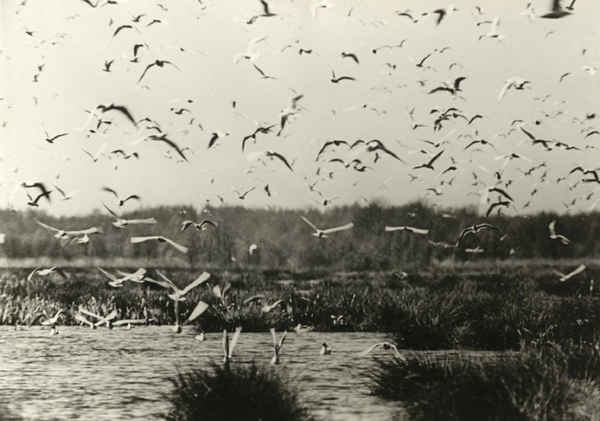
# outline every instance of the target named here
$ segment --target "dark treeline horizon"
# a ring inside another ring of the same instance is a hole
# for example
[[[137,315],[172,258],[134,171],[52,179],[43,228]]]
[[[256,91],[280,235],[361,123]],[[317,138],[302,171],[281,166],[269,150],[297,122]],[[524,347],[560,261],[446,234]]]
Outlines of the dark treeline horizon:
[[[594,258],[600,256],[600,212],[559,215],[545,212],[520,216],[495,215],[486,219],[473,207],[438,210],[420,201],[400,206],[386,204],[382,199],[362,206],[358,204],[317,209],[309,208],[299,210],[246,208],[239,206],[208,207],[204,213],[189,206],[161,206],[126,212],[121,216],[126,219],[155,217],[159,224],[130,226],[120,229],[111,226],[114,218],[98,210],[83,216],[52,216],[40,210],[0,210],[0,233],[5,234],[5,241],[0,246],[0,256],[7,258],[29,258],[44,257],[70,260],[85,257],[105,259],[120,258],[169,260],[187,262],[195,266],[208,265],[226,268],[238,265],[277,269],[300,270],[323,268],[334,270],[393,270],[411,264],[424,264],[432,261],[525,258]],[[90,242],[84,245],[72,243],[64,247],[49,231],[37,224],[36,219],[55,228],[70,230],[86,229],[93,226],[102,227],[104,234],[91,236]],[[483,222],[489,222],[501,230],[501,234],[489,230],[465,237],[459,248],[443,247],[440,243],[455,244],[462,229]],[[182,254],[168,245],[155,242],[130,244],[129,237],[161,235],[190,248],[188,254]],[[331,234],[328,238],[319,239],[311,235],[313,231],[299,216],[304,216],[322,230],[354,222],[354,229]],[[201,232],[191,227],[182,233],[182,221],[189,220],[197,222],[208,218],[219,224],[218,228],[209,227]],[[430,229],[426,236],[402,232],[385,232],[386,225]],[[556,218],[556,233],[566,236],[573,244],[566,246],[550,239],[548,224]],[[251,256],[248,250],[252,243],[259,247]],[[482,253],[470,253],[465,250],[477,248],[483,249]]]

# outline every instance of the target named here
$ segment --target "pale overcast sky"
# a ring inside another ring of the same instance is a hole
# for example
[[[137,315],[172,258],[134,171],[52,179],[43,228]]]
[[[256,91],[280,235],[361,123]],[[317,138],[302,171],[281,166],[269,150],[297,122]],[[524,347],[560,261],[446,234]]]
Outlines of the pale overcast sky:
[[[18,187],[22,182],[42,182],[53,191],[51,204],[41,199],[38,207],[54,214],[77,214],[101,207],[101,200],[115,208],[117,199],[99,190],[106,185],[124,196],[137,193],[143,201],[126,203],[123,210],[162,204],[191,204],[201,208],[205,202],[248,206],[303,207],[334,196],[333,206],[382,197],[394,205],[421,198],[446,206],[478,205],[479,191],[498,182],[493,173],[501,171],[500,185],[516,201],[506,214],[546,210],[567,211],[566,205],[577,199],[571,211],[588,211],[600,196],[599,183],[582,183],[582,173],[567,174],[575,167],[600,167],[600,134],[586,135],[600,128],[595,113],[600,114],[598,80],[600,1],[577,0],[572,14],[561,19],[540,19],[550,8],[550,0],[533,0],[535,22],[523,13],[527,1],[463,1],[436,26],[437,14],[422,15],[451,5],[441,1],[355,1],[311,2],[334,7],[319,8],[313,17],[309,1],[269,1],[271,17],[260,16],[250,25],[251,17],[264,13],[260,1],[122,0],[95,9],[82,0],[1,0],[0,155],[0,207],[28,208],[26,192]],[[144,122],[135,127],[117,111],[106,112],[101,118],[112,121],[90,135],[97,122],[84,111],[108,103],[127,106],[135,119],[151,118],[184,152],[189,162],[182,162],[170,145],[146,138],[159,133]],[[332,146],[316,161],[317,154],[325,141],[336,140],[378,139],[405,164],[381,151],[376,154],[357,147]],[[540,121],[523,127],[537,138],[560,141],[577,149],[551,143],[551,151],[533,143],[512,120]],[[438,131],[433,131],[436,117],[430,110],[454,107],[467,119],[451,116]],[[516,76],[529,81],[523,90],[510,89],[500,102],[497,97],[506,80]],[[297,95],[303,96],[279,137],[281,113]],[[293,172],[277,159],[251,160],[257,151],[269,150],[287,157]],[[429,93],[432,89],[465,76],[455,97],[448,92]],[[242,155],[242,138],[256,130],[256,122],[274,129],[249,140]],[[252,40],[265,36],[254,47],[254,59],[234,61],[235,54],[245,54]],[[411,168],[430,161],[421,148],[433,155],[444,151],[431,170]],[[157,60],[166,60],[177,66],[151,67],[139,84],[144,68]],[[492,30],[489,22],[499,16],[498,38],[481,37]],[[361,160],[356,169],[330,159]],[[55,186],[67,193],[80,190],[72,199],[63,201]],[[527,158],[505,162],[497,157],[511,153]],[[241,201],[230,186],[242,191],[257,187]],[[407,109],[414,108],[414,121],[425,126],[414,130]],[[464,148],[474,139],[484,139],[491,144]],[[135,44],[143,44],[136,62],[130,62]],[[207,148],[214,132],[229,133]],[[332,73],[356,79],[331,83]],[[120,150],[140,157],[127,159],[110,151]],[[48,144],[44,130],[51,136],[69,133]],[[418,22],[397,14],[408,10]],[[264,80],[253,65],[274,78]],[[342,53],[353,53],[359,61],[341,57]],[[484,116],[468,124],[466,120],[478,114]],[[103,71],[106,61],[113,61],[108,72]],[[430,53],[422,68],[415,66]],[[114,35],[121,25],[132,25]],[[457,169],[441,175],[451,165]],[[313,191],[307,186],[319,180]]]

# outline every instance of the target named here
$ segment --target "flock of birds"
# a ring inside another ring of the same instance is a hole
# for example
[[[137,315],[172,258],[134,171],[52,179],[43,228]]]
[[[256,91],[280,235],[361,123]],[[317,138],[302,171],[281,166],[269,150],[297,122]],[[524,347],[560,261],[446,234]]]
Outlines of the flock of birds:
[[[182,333],[182,326],[192,322],[197,319],[211,307],[207,302],[199,301],[184,322],[180,321],[178,303],[187,300],[186,294],[196,287],[207,283],[211,276],[208,272],[204,272],[192,282],[182,289],[178,287],[160,271],[155,270],[161,279],[156,280],[147,276],[145,269],[141,268],[133,273],[128,273],[117,271],[121,277],[117,277],[101,268],[97,268],[110,279],[109,286],[120,289],[126,281],[137,283],[152,283],[160,286],[171,292],[167,296],[175,303],[174,309],[177,322],[173,329],[177,336]],[[59,335],[58,327],[61,317],[68,316],[79,322],[80,326],[89,326],[92,330],[104,326],[110,330],[116,327],[123,327],[131,330],[135,325],[148,324],[153,320],[148,309],[144,306],[144,319],[125,319],[117,320],[118,314],[116,310],[112,310],[105,315],[96,314],[80,305],[76,311],[59,310],[51,317],[45,310],[36,314],[27,314],[24,321],[28,321],[28,327],[38,324],[43,328],[50,328],[50,335]],[[234,349],[242,331],[242,327],[237,327],[230,341],[227,329],[223,329],[223,363],[228,365],[232,358]],[[244,299],[242,306],[258,304],[262,313],[268,313],[284,304],[282,299],[269,304],[264,295],[260,294]],[[276,330],[271,327],[270,332],[273,339],[273,356],[270,364],[279,364],[281,351],[288,332],[284,331],[278,340]],[[231,284],[227,284],[223,289],[216,285],[211,288],[212,294],[221,300],[228,310],[236,305],[227,303],[225,297]],[[364,356],[379,347],[393,350],[396,357],[404,359],[395,346],[387,342],[381,342],[370,347],[359,355]],[[56,268],[46,269],[36,268],[28,277],[28,282],[36,275],[44,276],[54,272]],[[313,327],[299,324],[293,329],[297,334],[303,335],[312,331]],[[319,355],[330,355],[333,349],[324,341],[319,350]],[[204,331],[194,336],[196,340],[204,342],[206,338]]]
[[[466,96],[473,76],[452,74],[453,69],[464,69],[463,64],[454,61],[446,69],[452,80],[439,84],[429,80],[442,70],[437,63],[450,56],[454,47],[440,45],[417,61],[409,57],[411,71],[419,72],[417,80],[407,80],[396,73],[401,67],[392,54],[415,40],[395,40],[387,44],[364,47],[358,52],[345,48],[339,54],[339,60],[356,68],[377,57],[385,57],[379,73],[395,82],[371,88],[381,99],[331,111],[331,118],[358,112],[385,116],[388,112],[381,104],[388,103],[410,85],[419,87],[424,102],[443,95],[452,105],[445,108],[435,106],[428,112],[414,105],[406,106],[407,132],[414,133],[423,146],[400,154],[399,149],[411,148],[401,141],[373,139],[319,139],[309,143],[311,164],[316,164],[318,170],[301,174],[301,159],[271,148],[247,151],[267,139],[283,143],[285,138],[294,137],[293,128],[298,118],[312,112],[307,95],[292,87],[289,104],[267,123],[258,123],[239,139],[239,148],[247,163],[245,178],[256,176],[254,185],[241,188],[230,185],[234,197],[241,201],[263,189],[266,199],[276,195],[271,185],[258,176],[260,172],[301,176],[312,200],[324,207],[341,198],[327,193],[325,185],[345,174],[376,174],[376,166],[385,163],[408,171],[407,184],[429,182],[434,183],[424,190],[426,197],[442,197],[458,176],[475,192],[463,190],[463,196],[473,193],[478,195],[486,217],[517,209],[510,187],[518,181],[508,173],[508,168],[521,173],[521,183],[532,187],[528,194],[532,199],[541,187],[569,183],[568,190],[578,192],[571,202],[564,204],[567,210],[581,210],[578,204],[586,202],[585,210],[593,211],[600,200],[594,198],[600,185],[599,169],[584,164],[584,159],[597,152],[593,141],[600,133],[593,125],[598,116],[594,111],[567,119],[566,102],[549,94],[535,99],[531,119],[515,118],[504,132],[486,135],[481,124],[493,118],[459,108],[459,100],[470,104]],[[164,153],[163,158],[185,165],[192,164],[201,147],[184,141],[205,131],[195,108],[195,97],[169,100],[168,114],[176,123],[147,116],[139,118],[138,111],[125,103],[103,103],[80,112],[88,114],[83,127],[51,133],[43,126],[45,147],[51,148],[79,134],[102,142],[95,153],[81,147],[89,166],[116,161],[115,172],[127,161],[144,161],[141,145]],[[119,57],[105,59],[99,71],[115,78],[126,78],[128,72],[135,74],[132,83],[141,95],[156,88],[153,84],[161,74],[166,80],[183,76],[188,70],[175,59],[178,55],[199,56],[204,53],[181,46],[154,46],[144,40],[144,33],[168,24],[169,8],[155,2],[156,16],[128,11],[131,16],[127,22],[110,20],[104,29],[112,41],[124,42],[126,34],[137,37]],[[58,194],[61,201],[76,201],[78,192],[59,187],[60,173],[54,180],[28,181],[21,179],[18,167],[13,169],[10,181],[1,180],[11,206],[19,202],[19,193],[30,208],[49,205]],[[376,30],[387,25],[441,25],[463,10],[449,6],[420,12],[399,9],[393,17],[398,22],[364,21],[350,8],[344,15]],[[153,283],[167,290],[176,308],[190,290],[207,282],[211,275],[204,273],[183,290],[157,270],[160,279],[149,279],[144,269],[117,276],[99,268],[110,280],[109,285],[118,289],[126,282]],[[158,225],[155,218],[124,219],[120,210],[142,200],[142,194],[123,194],[114,188],[102,186],[99,193],[114,201],[112,207],[100,202],[114,220],[111,225],[120,230],[132,225]],[[273,76],[259,61],[262,45],[268,43],[271,35],[261,35],[248,41],[247,51],[233,56],[233,66],[248,65],[249,72],[265,84],[286,83],[280,76]],[[524,144],[535,149],[539,156],[560,152],[562,157],[575,153],[583,160],[556,179],[551,179],[552,161],[547,159],[539,163],[515,151]],[[538,13],[530,3],[520,15],[535,24],[541,19],[571,19],[576,13],[574,0],[566,7],[561,0],[552,0],[547,11]],[[487,16],[481,6],[467,12],[473,16],[476,27],[489,26],[489,32],[479,35],[478,42],[501,42],[511,35],[502,33],[500,16]],[[38,220],[38,224],[65,244],[91,242],[91,236],[104,234],[101,227],[72,230],[54,227]],[[149,320],[117,320],[116,311],[103,316],[81,308],[72,317],[93,328],[145,323]],[[255,1],[256,13],[243,20],[244,31],[255,27],[268,28],[269,22],[287,18],[265,0]],[[498,89],[497,103],[535,89],[536,79],[510,75]],[[465,237],[490,232],[504,240],[502,229],[486,222],[478,222],[460,231],[455,244],[429,242],[435,247],[460,248]],[[537,135],[548,123],[575,126],[581,134],[576,144]],[[59,33],[43,39],[22,20],[22,31],[38,50],[43,46],[49,51],[68,42],[70,35]],[[214,128],[203,148],[206,154],[221,148],[232,138],[235,127],[225,131]],[[188,247],[154,232],[150,235],[129,237],[132,244],[154,241],[167,244],[182,253],[189,253]],[[288,49],[303,57],[318,56],[319,45],[307,47],[302,40],[295,40],[275,53],[282,55]],[[336,227],[322,228],[301,215],[318,239],[354,228],[352,221]],[[121,0],[71,0],[91,10],[127,7]],[[360,82],[356,75],[331,68],[329,83],[343,87]],[[211,219],[182,221],[181,231],[219,229],[219,224]],[[312,2],[308,11],[314,20],[338,6],[328,0]],[[29,325],[40,322],[54,333],[62,312],[51,317],[43,313],[32,317]],[[225,330],[223,337],[224,363],[230,360],[241,331],[237,329],[231,341]],[[422,227],[387,226],[384,231],[426,236],[430,230]],[[549,239],[567,247],[572,243],[567,237],[557,233],[555,220],[549,226]],[[30,84],[45,84],[46,62],[36,66]],[[272,329],[274,350],[273,363],[278,363],[286,332],[279,339]],[[187,319],[187,324],[200,317],[210,306],[201,300]],[[213,5],[197,0],[198,19],[210,15]],[[261,297],[252,297],[245,305],[258,302],[266,313],[279,304],[264,303]],[[556,77],[556,85],[567,83],[575,76],[573,69]],[[557,273],[561,282],[567,280],[587,269],[581,265],[569,274]],[[380,343],[366,350],[365,354],[379,347],[393,350],[397,357],[402,357],[391,343]],[[58,268],[37,268],[28,277],[48,275]],[[246,121],[237,100],[231,100],[231,112]],[[593,77],[597,68],[588,64],[581,66],[582,74]],[[32,0],[23,0],[15,13],[25,15]],[[481,158],[493,152],[492,168],[479,164]],[[519,137],[519,143],[509,153],[499,153],[514,146],[506,144],[511,136]],[[134,132],[134,140],[114,146],[115,139],[128,138]],[[154,56],[165,53],[167,48],[176,52],[168,54],[169,60]],[[321,354],[331,354],[330,346],[322,344]],[[471,253],[482,253],[482,248],[464,249]],[[225,194],[217,194],[215,198],[225,204]],[[214,287],[213,293],[221,297],[226,293]],[[181,332],[178,310],[175,331]],[[259,247],[254,243],[248,250],[251,255]],[[391,178],[378,186],[385,191]],[[83,19],[78,12],[67,19]],[[531,200],[520,207],[522,211],[530,206]],[[399,79],[406,83],[392,88]],[[216,184],[212,174],[207,184]],[[580,191],[584,186],[592,186],[592,190]],[[546,69],[549,78],[554,69]],[[66,156],[65,166],[73,156]],[[526,182],[537,175],[537,181]],[[588,53],[584,46],[581,57]]]
[[[434,183],[422,189],[425,198],[441,200],[455,183],[468,183],[469,193],[479,195],[485,216],[507,212],[519,212],[510,187],[540,175],[531,185],[530,200],[523,204],[520,210],[529,208],[542,187],[568,183],[568,190],[579,192],[572,200],[564,203],[566,210],[594,210],[600,200],[595,197],[600,184],[599,168],[589,167],[582,162],[573,164],[569,171],[556,179],[551,179],[552,159],[527,167],[533,160],[513,149],[510,153],[501,153],[510,137],[519,136],[518,146],[540,147],[538,155],[559,151],[566,157],[577,152],[583,159],[598,152],[592,142],[600,133],[592,124],[598,118],[595,112],[558,120],[567,114],[567,101],[548,95],[534,98],[537,115],[527,120],[515,118],[504,132],[496,133],[491,140],[480,124],[491,121],[493,117],[461,109],[456,101],[470,102],[466,96],[472,76],[462,75],[440,84],[430,81],[431,77],[443,70],[432,62],[451,56],[454,46],[439,46],[418,61],[408,56],[420,73],[414,83],[422,89],[423,103],[446,93],[451,97],[452,105],[446,108],[435,106],[428,113],[432,120],[431,125],[416,115],[427,111],[414,105],[405,107],[412,131],[424,147],[415,149],[399,140],[394,143],[379,139],[315,139],[307,147],[319,150],[312,159],[317,168],[315,173],[304,171],[301,175],[311,200],[325,207],[344,197],[325,193],[338,178],[378,173],[377,166],[383,163],[408,171],[409,183]],[[144,162],[142,145],[159,151],[162,144],[165,158],[183,164],[189,163],[200,151],[197,145],[182,146],[183,138],[201,136],[204,128],[197,110],[197,98],[170,99],[168,114],[177,120],[165,122],[149,115],[139,119],[130,105],[111,103],[98,104],[83,111],[88,115],[82,127],[50,134],[42,123],[46,144],[54,146],[82,133],[88,138],[102,141],[96,152],[80,147],[94,165],[111,161],[117,171],[121,166],[119,160]],[[172,50],[188,57],[200,56],[206,53],[179,46],[154,46],[144,40],[145,33],[159,26],[167,28],[169,9],[159,2],[155,4],[160,10],[154,15],[129,10],[130,22],[122,22],[120,11],[108,23],[108,32],[114,42],[132,43],[133,57],[123,50],[121,57],[106,58],[101,71],[117,79],[125,71],[139,74],[134,82],[138,90],[151,92],[159,74],[167,81],[187,71],[173,60],[150,58]],[[254,176],[255,184],[249,187],[230,186],[235,198],[243,201],[262,189],[268,200],[278,195],[266,177],[287,170],[296,178],[302,168],[304,156],[291,157],[286,153],[268,148],[247,152],[250,145],[271,141],[280,142],[295,135],[290,128],[298,118],[311,112],[306,94],[289,86],[293,93],[288,106],[282,109],[275,122],[265,123],[255,122],[255,128],[241,138],[241,152],[248,164],[241,179]],[[67,193],[67,189],[59,186],[60,174],[52,181],[22,181],[15,167],[13,180],[1,182],[7,193],[9,206],[22,205],[21,196],[30,207],[51,204],[51,198],[60,195],[60,201],[75,201],[82,189]],[[262,82],[274,84],[268,89],[277,89],[286,80],[272,75],[259,66],[262,45],[268,45],[271,36],[264,34],[250,40],[246,52],[233,55],[234,66],[250,63],[258,73]],[[397,92],[386,86],[374,86],[369,91],[377,92],[381,99],[332,111],[332,118],[357,112],[376,114],[383,117],[391,113],[382,106],[410,86],[406,83],[398,86]],[[407,24],[440,26],[463,10],[453,6],[419,12],[397,10],[398,26]],[[575,0],[564,6],[560,0],[553,0],[548,10],[538,13],[530,3],[520,15],[537,24],[538,20],[563,19],[576,14]],[[490,39],[500,46],[510,34],[500,33],[500,16],[487,16],[481,6],[468,11],[475,19],[476,27],[489,25],[490,31],[478,37],[480,42]],[[538,127],[546,124],[579,125],[582,139],[576,144],[538,136]],[[385,44],[366,49],[372,57],[387,54],[381,73],[394,82],[400,64],[393,62],[393,53],[413,40],[405,39],[398,43]],[[263,0],[259,0],[255,14],[242,22],[248,32],[257,25],[268,27],[269,22],[288,19]],[[499,89],[498,103],[513,95],[535,89],[536,79],[510,75]],[[70,36],[62,32],[45,39],[22,20],[22,29],[36,49],[64,47]],[[233,126],[229,131],[215,129],[207,139],[206,152],[228,147],[224,144],[235,135]],[[299,38],[273,54],[281,55],[297,48],[298,56],[318,56],[318,47],[307,48]],[[72,0],[93,10],[127,7],[117,0]],[[142,200],[142,195],[134,193],[122,198],[114,188],[102,187],[99,192],[115,196],[119,208]],[[363,53],[346,49],[340,52],[339,60],[363,67],[368,60]],[[310,6],[310,14],[315,21],[324,13],[340,6],[326,0],[320,0]],[[343,85],[360,83],[359,77],[331,70],[331,84]],[[363,21],[351,7],[346,17],[377,28],[393,25],[386,21]],[[197,0],[198,19],[209,17],[213,5]],[[32,84],[43,84],[47,63],[38,64]],[[233,113],[237,118],[248,119],[241,113],[239,100],[233,99],[231,103]],[[557,85],[565,84],[575,74],[573,70],[557,76]],[[509,174],[510,163],[521,163],[519,167],[510,169],[521,173],[521,182]],[[118,137],[131,138],[132,132],[134,139],[116,147],[110,146]],[[24,16],[30,4],[24,0],[15,12]],[[460,62],[452,62],[448,67],[449,73],[465,67]],[[226,195],[222,192],[204,200],[216,199],[225,204]],[[493,151],[493,167],[480,164]],[[585,65],[581,68],[591,76],[597,71],[593,65]],[[102,203],[118,223],[126,223],[115,212]],[[212,173],[206,185],[215,185],[219,179]],[[391,178],[378,185],[384,195]],[[76,13],[67,20],[83,19],[82,13]],[[153,224],[152,219],[128,222]],[[397,147],[412,149],[403,154],[398,151]],[[437,140],[423,139],[430,136],[443,136]],[[350,187],[358,187],[361,182],[358,178]],[[433,134],[426,135],[427,127],[433,127]],[[358,195],[354,199],[369,201],[366,197]],[[584,46],[581,56],[589,55]],[[270,162],[279,162],[280,170]],[[67,163],[74,157],[64,156]],[[582,177],[573,183],[576,174]],[[450,153],[458,147],[460,153]],[[162,237],[147,238],[162,241]],[[201,170],[213,173],[214,169]]]

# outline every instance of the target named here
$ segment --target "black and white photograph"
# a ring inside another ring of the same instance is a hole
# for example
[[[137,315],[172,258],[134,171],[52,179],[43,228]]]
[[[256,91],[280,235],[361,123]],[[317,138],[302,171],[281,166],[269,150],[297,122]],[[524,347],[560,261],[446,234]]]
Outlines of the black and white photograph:
[[[0,420],[134,420],[455,421],[459,420],[600,421],[600,1],[585,0],[0,0]]]

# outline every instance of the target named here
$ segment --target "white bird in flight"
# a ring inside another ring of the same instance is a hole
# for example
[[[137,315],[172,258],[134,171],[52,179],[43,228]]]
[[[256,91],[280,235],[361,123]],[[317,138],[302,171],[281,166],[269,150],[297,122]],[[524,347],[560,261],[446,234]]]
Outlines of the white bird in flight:
[[[340,231],[348,230],[354,227],[354,225],[352,222],[345,225],[339,227],[322,230],[316,227],[313,223],[308,220],[303,216],[301,217],[309,226],[313,228],[316,232],[312,234],[314,236],[318,238],[323,238],[328,237],[328,233],[329,234]]]
[[[128,225],[148,225],[157,224],[157,220],[153,217],[144,219],[134,219],[128,220],[120,217],[103,203],[103,205],[108,212],[116,219],[112,224],[115,227],[119,229],[123,228]]]
[[[390,226],[386,226],[384,230],[389,232],[398,231],[406,231],[417,234],[423,235],[427,235],[429,231],[428,229],[422,229],[405,226],[395,226],[397,227]]]
[[[563,235],[558,234],[557,235],[555,230],[556,220],[553,220],[549,225],[549,229],[550,233],[549,238],[553,240],[557,240],[561,242],[564,245],[570,245],[571,241]]]
[[[146,236],[142,237],[130,237],[130,243],[135,244],[147,241],[153,241],[155,240],[159,242],[165,242],[169,244],[175,248],[182,253],[187,254],[189,250],[188,248],[177,243],[165,237],[161,236]]]
[[[566,281],[572,277],[582,272],[586,269],[585,265],[581,264],[581,265],[571,272],[567,274],[565,274],[553,269],[554,273],[555,273],[560,276],[560,277],[559,281],[564,282]]]
[[[160,272],[161,271],[156,270],[156,272],[163,280],[146,279],[147,281],[155,283],[167,289],[172,289],[173,293],[167,295],[175,301],[185,301],[186,299],[185,295],[192,289],[206,282],[211,276],[208,272],[204,272],[197,278],[183,289],[181,289],[174,284],[173,282]]]

